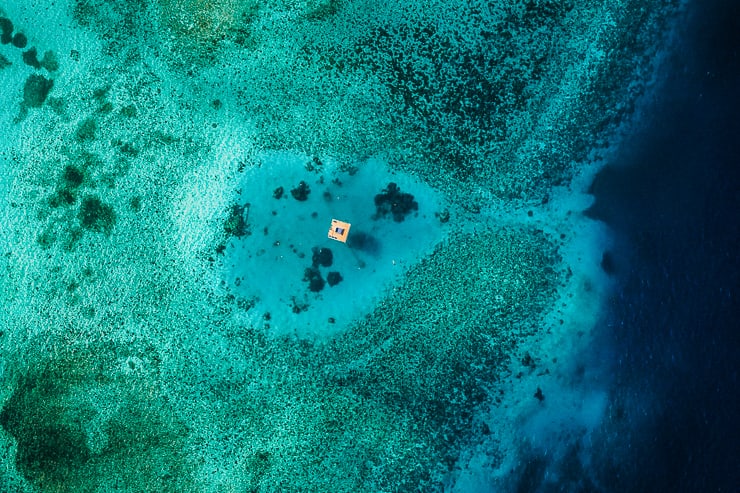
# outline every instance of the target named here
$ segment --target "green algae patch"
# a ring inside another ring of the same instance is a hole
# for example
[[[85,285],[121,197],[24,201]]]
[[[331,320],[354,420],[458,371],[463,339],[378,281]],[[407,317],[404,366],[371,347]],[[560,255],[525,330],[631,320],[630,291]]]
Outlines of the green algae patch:
[[[123,348],[108,344],[66,348],[54,356],[37,363],[18,379],[13,393],[0,412],[0,424],[17,442],[16,466],[26,479],[42,491],[71,492],[113,491],[124,484],[129,491],[192,491],[190,468],[185,459],[184,442],[188,432],[163,393],[158,368],[158,355],[150,348]]]

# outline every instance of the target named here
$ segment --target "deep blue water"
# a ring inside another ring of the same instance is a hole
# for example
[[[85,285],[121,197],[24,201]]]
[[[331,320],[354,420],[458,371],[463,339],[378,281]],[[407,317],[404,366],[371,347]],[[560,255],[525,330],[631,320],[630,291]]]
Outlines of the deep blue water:
[[[740,408],[738,394],[738,363],[740,335],[739,272],[740,234],[740,2],[714,0],[693,3],[693,16],[680,38],[663,90],[648,107],[638,131],[625,142],[618,160],[598,175],[592,187],[597,202],[588,213],[607,222],[616,231],[617,243],[612,257],[615,275],[621,280],[612,303],[605,341],[614,344],[612,403],[608,450],[592,452],[597,461],[594,472],[600,483],[614,491],[690,492],[740,491]]]

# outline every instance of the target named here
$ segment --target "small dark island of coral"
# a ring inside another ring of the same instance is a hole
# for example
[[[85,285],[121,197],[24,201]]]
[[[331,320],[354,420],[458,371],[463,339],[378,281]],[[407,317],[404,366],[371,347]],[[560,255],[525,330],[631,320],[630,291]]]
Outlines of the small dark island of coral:
[[[372,219],[378,219],[391,214],[395,222],[402,222],[409,213],[418,210],[418,204],[413,195],[408,193],[402,192],[396,183],[390,182],[383,191],[375,196],[374,201],[376,208],[376,213]]]

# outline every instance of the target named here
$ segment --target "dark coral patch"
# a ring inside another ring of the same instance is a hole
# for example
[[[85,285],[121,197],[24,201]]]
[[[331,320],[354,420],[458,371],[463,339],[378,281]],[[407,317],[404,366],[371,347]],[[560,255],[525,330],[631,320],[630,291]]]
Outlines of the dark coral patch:
[[[13,36],[12,40],[12,44],[16,47],[21,49],[26,47],[27,45],[27,37],[22,33],[17,33]]]
[[[332,287],[336,285],[343,280],[343,278],[340,273],[336,271],[333,271],[328,273],[327,278],[327,283],[328,283],[330,287]]]
[[[229,236],[242,237],[249,233],[248,224],[248,216],[250,204],[245,204],[244,206],[234,205],[231,208],[230,213],[224,224],[224,230]]]
[[[109,234],[115,225],[116,217],[115,212],[111,206],[104,203],[97,197],[93,195],[87,195],[83,200],[79,210],[78,217],[83,228],[93,231]]]
[[[325,282],[317,268],[305,268],[304,274],[303,281],[309,282],[309,290],[313,292],[320,292],[325,287]]]
[[[31,47],[31,48],[23,52],[22,57],[23,61],[28,65],[34,68],[39,69],[41,68],[41,63],[38,59],[38,55],[36,47]]]
[[[333,264],[333,254],[329,248],[319,248],[315,247],[311,250],[313,251],[312,260],[312,264],[314,268],[319,267],[317,266],[329,267]]]
[[[64,184],[70,187],[79,187],[83,183],[84,177],[84,173],[73,165],[67,165],[63,173],[63,178]]]
[[[2,32],[0,36],[0,41],[3,44],[7,44],[11,43],[12,39],[12,35],[14,27],[12,21],[9,19],[1,16],[0,21],[0,29]]]
[[[75,134],[76,139],[81,142],[84,141],[90,141],[94,140],[96,135],[97,129],[97,125],[96,121],[92,118],[87,118],[79,124]]]
[[[49,201],[49,205],[54,208],[67,205],[71,205],[75,203],[76,199],[75,193],[71,190],[64,188],[60,188],[50,197]]]
[[[291,194],[296,200],[301,201],[306,201],[310,192],[310,189],[308,185],[305,181],[301,181],[297,187],[291,190]]]
[[[56,71],[59,67],[59,63],[56,57],[52,51],[46,51],[43,56],[40,62],[41,66],[50,72]]]
[[[399,222],[403,221],[406,215],[413,211],[418,210],[418,203],[414,200],[414,196],[408,193],[402,192],[396,183],[391,182],[387,186],[381,193],[375,196],[374,201],[376,208],[375,218],[384,217],[390,213],[395,221]]]
[[[157,378],[155,352],[148,348],[134,348],[130,345],[117,347],[98,345],[93,347],[65,349],[51,359],[35,363],[18,380],[15,389],[8,388],[8,396],[0,411],[0,426],[5,434],[15,438],[15,468],[34,486],[33,491],[79,492],[92,491],[90,485],[125,483],[134,491],[194,491],[188,473],[189,467],[181,450],[188,431],[173,413],[173,409],[162,396],[142,388],[139,382],[146,378]],[[67,285],[67,291],[74,291],[84,279],[79,279]],[[157,467],[142,468],[141,464],[158,463]],[[7,485],[1,491],[21,491]],[[122,376],[135,371],[136,379]],[[128,359],[125,371],[121,367],[122,359]],[[98,400],[88,398],[91,393],[102,397]],[[114,407],[107,406],[106,402],[117,402]],[[92,275],[83,270],[84,277]]]
[[[19,444],[16,459],[17,465],[28,479],[40,481],[46,471],[64,472],[73,468],[78,468],[87,462],[92,454],[85,442],[85,435],[80,426],[74,426],[51,421],[51,409],[45,414],[39,416],[25,412],[24,407],[33,398],[40,396],[48,398],[48,387],[37,387],[31,382],[25,382],[24,386],[17,390],[0,413],[0,425],[7,431],[14,435]]]

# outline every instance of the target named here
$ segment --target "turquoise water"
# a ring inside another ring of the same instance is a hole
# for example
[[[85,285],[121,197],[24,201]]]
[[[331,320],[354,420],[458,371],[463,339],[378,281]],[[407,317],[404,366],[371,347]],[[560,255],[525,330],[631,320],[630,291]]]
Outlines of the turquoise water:
[[[244,227],[224,250],[223,266],[227,273],[228,285],[238,303],[242,303],[253,318],[249,325],[258,325],[271,333],[291,334],[303,338],[324,337],[343,330],[367,313],[383,298],[384,289],[396,283],[405,270],[433,248],[443,237],[445,223],[439,218],[446,212],[440,199],[433,189],[399,172],[391,173],[382,161],[361,161],[347,165],[311,159],[307,156],[273,153],[262,156],[260,168],[246,173],[237,194],[238,209],[234,217],[242,217]],[[327,237],[334,217],[351,225],[345,243]],[[384,204],[399,202],[396,217]],[[398,191],[392,194],[386,188],[395,183]],[[293,194],[304,190],[307,194],[296,199]],[[401,208],[403,199],[409,202]]]
[[[678,2],[444,2],[169,0],[8,2],[2,5],[0,160],[0,324],[0,478],[6,491],[174,492],[281,491],[528,491],[521,456],[569,438],[589,440],[609,411],[603,377],[583,371],[584,362],[613,286],[603,259],[612,242],[606,226],[581,214],[591,204],[588,187],[636,118],[642,96],[650,96]],[[326,237],[332,218],[352,223],[347,244]],[[341,274],[341,281],[312,291],[311,275],[328,281],[330,271]],[[312,258],[320,249],[331,249],[332,265]],[[382,207],[394,182],[403,194]],[[416,204],[393,217],[403,201]],[[311,191],[301,198],[301,180]]]

